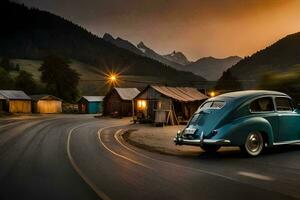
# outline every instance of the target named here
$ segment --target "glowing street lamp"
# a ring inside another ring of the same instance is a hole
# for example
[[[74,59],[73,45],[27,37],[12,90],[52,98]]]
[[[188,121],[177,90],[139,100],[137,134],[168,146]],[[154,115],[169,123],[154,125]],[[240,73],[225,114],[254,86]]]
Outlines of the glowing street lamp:
[[[215,97],[216,95],[217,94],[213,91],[212,91],[209,93],[210,97]]]
[[[116,82],[117,80],[117,79],[116,75],[113,74],[109,76],[109,80],[112,82]]]
[[[109,72],[111,73],[105,74],[106,76],[106,80],[107,84],[109,84],[111,86],[115,86],[117,85],[119,80],[118,75],[120,75],[114,72]]]

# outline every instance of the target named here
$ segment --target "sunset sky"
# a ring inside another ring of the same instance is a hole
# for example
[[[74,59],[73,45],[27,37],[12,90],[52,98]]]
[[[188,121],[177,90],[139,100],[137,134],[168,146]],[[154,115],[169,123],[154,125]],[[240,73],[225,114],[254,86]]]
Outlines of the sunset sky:
[[[164,54],[168,53],[174,50],[182,51],[189,59],[194,60],[204,56],[226,57],[232,55],[247,56],[271,44],[286,35],[300,31],[300,0],[15,0],[29,6],[37,7],[43,10],[47,10],[70,20],[84,27],[90,31],[102,37],[105,32],[129,40],[135,44],[142,40],[147,45],[158,52]]]

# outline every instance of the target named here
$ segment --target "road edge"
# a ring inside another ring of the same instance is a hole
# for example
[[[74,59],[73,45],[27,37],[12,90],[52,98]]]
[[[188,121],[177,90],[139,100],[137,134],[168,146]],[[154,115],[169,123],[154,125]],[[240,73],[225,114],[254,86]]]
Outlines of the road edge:
[[[138,148],[151,152],[157,153],[165,155],[174,156],[187,156],[194,157],[200,155],[197,153],[193,154],[181,152],[173,151],[159,148],[155,147],[142,143],[140,143],[136,141],[131,139],[130,136],[131,132],[136,131],[132,129],[128,129],[123,131],[122,134],[119,134],[118,137],[121,137],[123,140],[124,141],[130,145],[131,145]]]

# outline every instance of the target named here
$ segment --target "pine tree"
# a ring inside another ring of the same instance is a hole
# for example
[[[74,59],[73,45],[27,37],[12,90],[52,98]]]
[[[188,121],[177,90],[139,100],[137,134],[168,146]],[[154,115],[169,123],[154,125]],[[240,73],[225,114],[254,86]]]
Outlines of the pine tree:
[[[15,88],[19,90],[23,90],[26,93],[31,94],[35,94],[37,91],[37,85],[34,79],[32,74],[25,71],[21,70],[18,76],[16,77],[15,82]]]
[[[74,70],[70,68],[68,60],[62,57],[54,55],[53,55],[46,57],[43,62],[43,63],[39,69],[40,72],[41,70],[41,81],[46,84],[46,89],[49,94],[52,94],[61,98],[67,101],[71,101],[75,100],[78,96],[79,92],[78,91],[79,78],[79,74]]]

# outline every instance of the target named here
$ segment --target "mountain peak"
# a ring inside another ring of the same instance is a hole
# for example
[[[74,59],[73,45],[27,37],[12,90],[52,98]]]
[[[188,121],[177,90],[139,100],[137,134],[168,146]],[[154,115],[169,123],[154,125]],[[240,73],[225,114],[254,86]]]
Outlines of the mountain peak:
[[[178,51],[177,53],[175,50],[171,53],[163,56],[170,61],[175,62],[182,65],[186,65],[190,63],[190,62],[183,53]]]
[[[115,40],[114,39],[113,36],[108,33],[105,33],[103,36],[103,40],[111,42]]]
[[[138,43],[137,46],[139,48],[145,49],[148,48],[142,41]]]

